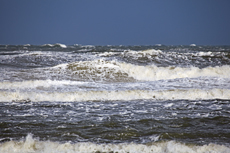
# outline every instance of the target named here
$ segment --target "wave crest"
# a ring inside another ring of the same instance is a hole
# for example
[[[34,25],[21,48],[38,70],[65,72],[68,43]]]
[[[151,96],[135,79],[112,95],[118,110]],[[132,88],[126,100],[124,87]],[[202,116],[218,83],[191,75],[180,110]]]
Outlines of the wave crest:
[[[136,80],[141,81],[148,81],[165,80],[181,78],[186,78],[209,77],[216,77],[229,78],[230,70],[230,66],[226,65],[219,67],[220,66],[212,67],[207,67],[201,69],[197,67],[189,67],[187,68],[170,66],[168,67],[159,67],[155,65],[151,65],[143,66],[126,63],[122,62],[114,61],[108,61],[100,59],[101,60],[88,61],[84,61],[76,62],[68,64],[64,64],[56,66],[55,68],[60,70],[65,71],[64,74],[71,75],[71,77],[81,81],[83,80],[102,81],[121,81],[119,82],[126,81],[132,81]]]
[[[129,75],[119,67],[118,62],[112,61],[107,61],[103,60],[99,59],[101,60],[87,61],[81,61],[72,63],[65,65],[55,67],[65,71],[77,80],[81,80],[102,81],[114,82],[121,81],[131,81],[135,80],[131,77],[129,77]]]

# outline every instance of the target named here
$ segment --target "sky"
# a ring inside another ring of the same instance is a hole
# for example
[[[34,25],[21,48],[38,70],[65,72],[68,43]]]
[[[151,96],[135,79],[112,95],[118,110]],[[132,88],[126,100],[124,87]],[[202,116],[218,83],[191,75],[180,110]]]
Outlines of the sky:
[[[31,44],[36,45],[60,43],[71,45],[75,44],[90,45],[153,45],[157,44],[170,45],[187,45],[191,44],[204,45],[230,45],[230,0],[0,0],[0,44],[10,44],[14,45],[25,44]]]

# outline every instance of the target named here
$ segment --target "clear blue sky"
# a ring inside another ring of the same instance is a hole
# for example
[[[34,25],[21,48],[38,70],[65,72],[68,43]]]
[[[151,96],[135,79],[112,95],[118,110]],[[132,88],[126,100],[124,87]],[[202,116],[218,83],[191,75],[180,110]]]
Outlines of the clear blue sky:
[[[152,45],[156,44],[175,45],[188,45],[194,43],[200,45],[230,45],[230,0],[0,0],[0,44],[34,44],[36,45],[50,43],[78,44],[89,45]]]

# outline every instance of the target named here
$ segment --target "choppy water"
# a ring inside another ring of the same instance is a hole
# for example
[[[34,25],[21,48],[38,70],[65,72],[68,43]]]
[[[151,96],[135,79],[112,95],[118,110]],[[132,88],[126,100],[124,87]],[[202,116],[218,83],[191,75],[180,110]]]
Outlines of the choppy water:
[[[230,46],[84,46],[78,45],[68,46],[59,44],[41,46],[25,45],[0,45],[0,152],[5,153],[10,152],[82,152],[86,153],[95,152],[137,152],[165,152],[221,152],[226,153],[230,152]]]

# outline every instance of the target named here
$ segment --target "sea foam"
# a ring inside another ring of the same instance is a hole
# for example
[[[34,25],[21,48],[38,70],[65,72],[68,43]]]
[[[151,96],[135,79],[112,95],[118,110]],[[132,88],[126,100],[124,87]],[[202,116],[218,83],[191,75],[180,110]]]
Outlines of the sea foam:
[[[3,153],[32,153],[30,152],[37,153],[67,153],[65,152],[72,153],[102,153],[100,152],[107,153],[115,152],[120,153],[154,153],[198,153],[226,153],[230,152],[230,148],[223,145],[211,144],[200,146],[192,145],[188,145],[181,143],[173,141],[159,142],[155,142],[147,144],[126,143],[114,144],[111,143],[107,144],[98,144],[89,142],[81,143],[61,143],[49,141],[40,141],[33,138],[31,134],[27,135],[27,136],[25,141],[11,141],[0,144],[0,152]]]
[[[213,76],[220,77],[229,78],[230,76],[230,66],[224,66],[218,67],[220,66],[213,67],[209,67],[201,69],[196,67],[183,68],[181,67],[158,67],[154,65],[146,66],[139,66],[131,64],[124,63],[120,63],[120,68],[130,76],[138,80],[150,81],[159,80],[169,79],[184,78],[194,78],[204,76],[208,76],[215,77]]]
[[[127,100],[148,99],[157,100],[184,99],[188,100],[209,99],[230,99],[230,90],[228,89],[209,89],[211,90],[193,89],[186,90],[178,89],[173,89],[175,90],[170,89],[170,90],[155,91],[143,90],[138,90],[104,91],[87,91],[65,92],[33,92],[27,91],[29,92],[25,92],[15,91],[17,92],[1,91],[0,94],[0,102],[9,102],[13,101],[18,102],[31,101],[36,102],[45,101],[60,102],[58,101],[67,102],[82,101],[115,100]]]

